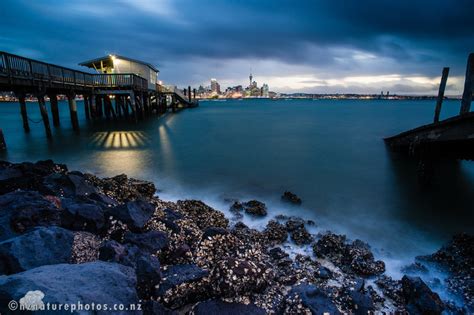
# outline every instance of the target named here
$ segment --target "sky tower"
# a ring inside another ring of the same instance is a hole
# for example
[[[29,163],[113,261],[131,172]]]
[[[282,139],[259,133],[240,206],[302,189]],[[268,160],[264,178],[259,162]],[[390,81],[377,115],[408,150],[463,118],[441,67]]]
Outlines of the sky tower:
[[[254,82],[252,80],[253,78],[251,69],[250,68],[249,82],[250,82],[249,86],[252,86],[252,82]]]

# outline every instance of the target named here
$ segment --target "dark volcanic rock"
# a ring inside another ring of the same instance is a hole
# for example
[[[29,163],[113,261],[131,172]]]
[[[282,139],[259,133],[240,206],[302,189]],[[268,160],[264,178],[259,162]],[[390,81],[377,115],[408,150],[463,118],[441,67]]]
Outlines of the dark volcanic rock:
[[[60,210],[51,202],[36,192],[26,191],[15,191],[0,196],[0,240],[5,240],[19,233],[22,233],[33,227],[38,226],[60,225]]]
[[[0,242],[0,274],[9,274],[16,273],[44,265],[48,265],[66,263],[71,259],[73,242],[74,238],[73,233],[67,230],[57,227],[38,227],[28,233]]]
[[[135,269],[137,278],[137,288],[140,298],[148,298],[153,294],[155,286],[160,282],[161,278],[160,263],[157,257],[153,256],[146,252],[141,251],[137,246],[122,245],[115,241],[107,241],[100,247],[99,259],[110,262],[116,262]]]
[[[93,262],[82,264],[64,264],[43,266],[10,276],[0,277],[0,303],[1,307],[5,307],[9,301],[14,300],[19,301],[27,292],[39,290],[44,294],[43,303],[67,304],[65,303],[76,304],[79,302],[83,304],[107,304],[110,306],[116,304],[122,304],[126,305],[139,303],[135,288],[136,282],[135,273],[133,269],[119,264],[103,262]]]
[[[286,228],[289,232],[293,232],[294,231],[305,227],[305,222],[303,219],[296,217],[290,217],[285,224]]]
[[[270,220],[267,225],[265,229],[264,233],[267,239],[272,243],[280,244],[286,241],[288,237],[288,233],[285,227],[281,224],[275,220]]]
[[[53,173],[63,173],[67,172],[67,166],[60,164],[56,164],[50,160],[45,161],[39,161],[35,163],[30,163],[28,162],[16,164],[5,162],[0,162],[0,195],[17,190],[33,190],[41,192],[43,194],[49,194],[48,189],[43,186],[43,178]]]
[[[290,236],[293,241],[298,245],[309,244],[313,241],[311,234],[307,231],[305,227],[304,226],[296,229],[290,232]]]
[[[403,267],[401,270],[404,273],[412,274],[427,273],[428,271],[428,269],[422,264],[418,262],[416,262],[409,265]]]
[[[289,191],[285,191],[282,196],[281,198],[283,201],[291,203],[297,205],[301,205],[302,201],[297,195]]]
[[[383,273],[385,270],[385,264],[381,261],[375,261],[374,257],[370,249],[369,245],[359,240],[356,240],[351,243],[347,244],[345,236],[329,233],[322,236],[323,237],[313,245],[314,254],[318,257],[327,258],[347,272],[353,272],[359,275],[377,275]]]
[[[463,296],[465,302],[470,309],[469,311],[474,312],[474,268],[471,266],[474,266],[474,236],[465,233],[454,236],[452,240],[435,253],[428,256],[419,257],[418,260],[426,261],[437,264],[440,267],[449,271],[449,275],[446,281],[449,289],[457,295]]]
[[[278,247],[277,247],[270,249],[268,252],[269,256],[274,259],[277,260],[283,259],[289,257],[289,255],[280,248]]]
[[[66,206],[65,206],[61,212],[61,225],[66,228],[73,230],[94,232],[96,233],[102,230],[105,226],[105,222],[104,211],[98,205],[86,203],[70,203]]]
[[[184,213],[186,217],[194,221],[194,222],[200,229],[204,229],[208,227],[215,227],[228,228],[228,219],[225,218],[224,214],[208,206],[201,201],[195,200],[187,200],[183,201],[179,200],[177,203],[182,213]]]
[[[62,197],[86,196],[93,193],[97,192],[96,188],[88,183],[81,173],[75,172],[74,174],[70,173],[70,174],[55,173],[51,174],[44,178],[43,183],[44,187],[48,189],[51,194]]]
[[[217,235],[225,235],[229,233],[226,229],[218,227],[210,227],[205,229],[203,234],[202,239],[211,238]]]
[[[198,281],[205,277],[209,275],[208,271],[204,270],[193,264],[184,264],[180,265],[175,265],[169,266],[162,271],[163,279],[156,291],[156,296],[163,296],[167,291],[176,287],[184,283],[188,283]]]
[[[257,216],[263,216],[267,215],[267,209],[265,203],[255,200],[250,200],[250,201],[243,203],[243,208],[246,213]]]
[[[212,277],[216,285],[214,290],[223,297],[232,297],[251,292],[258,292],[265,288],[272,277],[272,270],[267,266],[262,263],[253,261],[230,257],[220,261],[217,267],[213,272]]]
[[[257,305],[251,304],[231,303],[216,299],[212,299],[204,302],[200,302],[194,306],[190,313],[196,315],[258,315],[262,315],[266,314],[265,310],[256,306]]]
[[[148,232],[139,234],[135,233],[127,232],[124,237],[124,243],[129,243],[135,245],[141,249],[149,252],[153,254],[169,246],[169,241],[167,236],[164,232],[156,231],[150,231]]]
[[[315,275],[317,277],[321,279],[325,279],[326,280],[331,278],[332,274],[332,272],[327,268],[323,266],[320,266],[317,271]]]
[[[108,196],[120,202],[124,202],[131,201],[142,198],[152,198],[156,190],[154,183],[129,178],[124,174],[118,175],[114,177],[101,179],[91,174],[84,174],[88,182],[92,183]]]
[[[155,207],[154,205],[143,200],[134,200],[136,201],[131,201],[113,208],[108,211],[107,213],[120,220],[124,223],[133,231],[140,231],[150,219],[155,211]]]
[[[336,306],[328,295],[321,289],[313,285],[307,284],[302,284],[292,288],[287,298],[287,311],[289,314],[294,313],[298,309],[297,305],[301,303],[304,307],[309,309],[313,314],[317,314],[330,313],[331,315],[336,314],[341,314]]]
[[[437,294],[431,291],[425,283],[418,277],[412,277],[404,276],[401,281],[402,283],[402,291],[406,301],[406,309],[412,314],[440,314],[445,308],[443,303]]]

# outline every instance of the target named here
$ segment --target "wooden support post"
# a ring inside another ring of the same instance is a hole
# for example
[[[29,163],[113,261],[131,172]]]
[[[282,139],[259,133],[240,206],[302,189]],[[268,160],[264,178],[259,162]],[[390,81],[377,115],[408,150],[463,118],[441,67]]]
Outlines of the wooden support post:
[[[172,99],[172,111],[173,113],[176,112],[177,106],[177,101],[175,96],[173,94]]]
[[[189,85],[188,87],[188,95],[189,103],[193,102],[192,101],[191,91],[191,87]]]
[[[57,95],[55,94],[51,94],[50,96],[49,94],[51,110],[52,114],[53,124],[57,128],[60,124],[59,111],[58,106],[58,102]]]
[[[96,117],[101,118],[102,118],[103,114],[103,104],[102,97],[101,95],[97,95],[96,98],[96,113],[97,113]]]
[[[45,103],[44,96],[45,95],[38,95],[37,97],[40,111],[45,129],[47,138],[50,139],[52,138],[52,135],[50,126],[49,119]]]
[[[76,96],[75,93],[72,92],[67,95],[69,106],[70,113],[72,126],[74,131],[77,132],[79,132],[79,127],[77,111],[77,105],[75,97]]]
[[[472,95],[474,91],[474,53],[471,53],[468,58],[465,81],[464,90],[461,103],[461,108],[460,113],[461,115],[465,114],[469,112],[472,100]]]
[[[84,107],[84,109],[86,120],[90,120],[90,110],[89,97],[87,95],[83,95]]]
[[[137,124],[138,120],[138,116],[136,102],[135,98],[135,94],[132,90],[130,93],[130,105],[132,109],[134,117],[134,120]]]
[[[115,109],[118,116],[118,117],[122,117],[122,110],[121,105],[122,107],[121,102],[122,100],[120,95],[115,95],[115,99],[114,97],[115,103]]]
[[[95,95],[91,95],[90,98],[90,106],[91,116],[92,118],[96,118],[97,116],[96,98],[96,96]]]
[[[111,116],[111,104],[109,95],[105,95],[104,98],[104,110],[106,119],[109,120]]]
[[[440,83],[438,97],[435,110],[434,122],[436,123],[439,122],[439,119],[443,101],[444,99],[444,94],[448,76],[449,74],[449,67],[444,67],[442,73],[441,81]]]
[[[20,109],[23,123],[23,127],[25,132],[29,132],[30,130],[28,118],[27,113],[26,103],[25,96],[24,94],[19,94],[18,96],[20,105]]]
[[[7,147],[3,132],[2,128],[1,130],[0,128],[0,151],[5,150],[6,150]]]
[[[196,97],[196,88],[194,88],[193,91],[193,98],[195,101]]]

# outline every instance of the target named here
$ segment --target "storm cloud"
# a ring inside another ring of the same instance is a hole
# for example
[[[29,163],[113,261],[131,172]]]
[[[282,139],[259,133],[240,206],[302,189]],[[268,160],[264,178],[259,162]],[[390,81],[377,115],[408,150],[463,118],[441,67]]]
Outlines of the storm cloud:
[[[259,83],[269,82],[271,89],[281,92],[300,91],[322,93],[326,91],[372,93],[385,89],[395,92],[411,94],[431,94],[436,92],[438,79],[443,66],[451,66],[449,93],[459,95],[468,53],[474,51],[474,0],[445,1],[441,0],[396,1],[376,0],[347,1],[343,0],[300,1],[274,0],[242,1],[232,0],[210,1],[172,0],[60,1],[3,0],[0,4],[0,49],[6,51],[76,68],[79,62],[111,53],[121,54],[153,63],[161,69],[160,78],[166,82],[179,85],[208,84],[210,77],[216,77],[225,85],[246,84],[250,70]],[[394,81],[382,80],[388,76],[397,77]],[[356,82],[349,80],[354,77],[363,78]]]

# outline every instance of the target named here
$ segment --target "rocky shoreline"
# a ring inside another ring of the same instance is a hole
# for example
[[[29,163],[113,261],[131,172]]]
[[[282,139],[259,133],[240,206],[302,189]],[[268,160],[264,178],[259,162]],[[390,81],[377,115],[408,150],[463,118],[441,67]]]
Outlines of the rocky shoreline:
[[[459,234],[433,255],[418,258],[416,263],[405,268],[403,278],[397,281],[385,275],[385,263],[375,259],[368,244],[329,232],[316,235],[309,234],[307,227],[315,223],[301,218],[280,215],[271,220],[263,231],[251,229],[238,220],[244,216],[266,216],[269,209],[260,201],[234,201],[230,210],[235,216],[231,222],[222,213],[197,200],[169,202],[158,199],[154,183],[129,178],[125,175],[105,178],[68,170],[66,166],[48,161],[34,163],[18,163],[0,162],[0,313],[8,313],[7,303],[12,300],[19,301],[29,291],[39,290],[44,293],[43,302],[62,303],[140,304],[142,309],[133,311],[138,314],[297,314],[392,312],[416,314],[467,314],[474,311],[474,236]],[[429,272],[427,266],[433,266],[447,272],[446,287],[462,300],[458,303],[443,300],[414,274]],[[281,247],[288,242],[312,248],[313,254],[291,256]],[[302,202],[296,195],[286,191],[281,200],[298,204]]]

